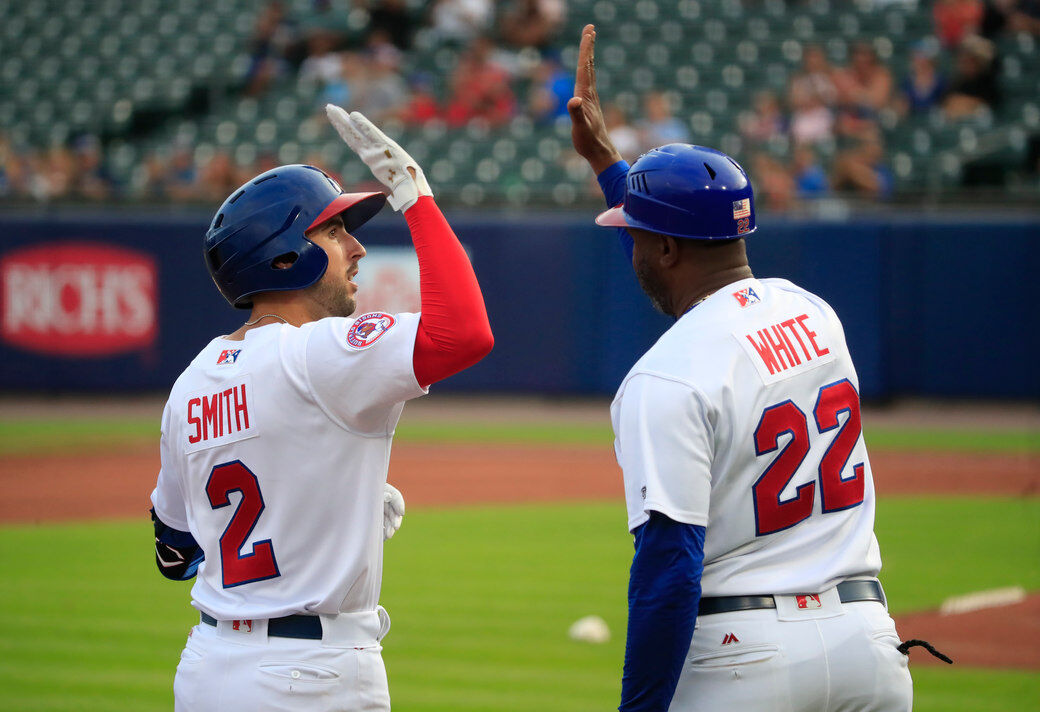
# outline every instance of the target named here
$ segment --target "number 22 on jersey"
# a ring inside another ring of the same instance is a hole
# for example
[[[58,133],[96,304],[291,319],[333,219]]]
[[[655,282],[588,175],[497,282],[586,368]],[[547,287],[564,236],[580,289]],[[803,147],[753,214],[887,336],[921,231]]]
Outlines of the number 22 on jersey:
[[[853,464],[851,477],[843,480],[842,473],[861,434],[861,422],[859,396],[851,382],[845,379],[820,388],[813,412],[816,429],[821,436],[837,430],[820,463],[817,478],[796,488],[794,497],[782,502],[780,496],[799,470],[811,448],[806,414],[790,399],[765,409],[754,434],[756,454],[760,457],[777,452],[763,473],[752,487],[756,519],[756,536],[762,536],[784,530],[803,521],[812,515],[818,480],[822,513],[839,511],[862,504],[864,496],[864,463]],[[845,423],[839,427],[841,413],[848,413]],[[780,439],[789,435],[787,443],[780,449]]]
[[[249,555],[240,553],[260,518],[265,506],[256,475],[239,460],[214,466],[206,486],[206,492],[212,508],[219,509],[230,505],[229,495],[236,491],[240,493],[241,499],[219,541],[223,587],[228,588],[280,576],[271,539],[255,542]]]

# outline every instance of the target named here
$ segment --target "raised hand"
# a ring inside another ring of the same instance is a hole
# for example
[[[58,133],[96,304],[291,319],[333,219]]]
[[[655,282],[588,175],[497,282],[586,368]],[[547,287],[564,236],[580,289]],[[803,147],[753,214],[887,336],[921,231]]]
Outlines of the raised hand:
[[[596,34],[594,25],[588,24],[583,28],[577,64],[574,96],[566,103],[572,124],[572,142],[576,152],[588,161],[594,172],[598,174],[611,165],[623,158],[611,142],[606,126],[596,87],[594,52]]]
[[[396,211],[408,210],[422,195],[432,196],[432,192],[421,168],[413,158],[358,111],[348,113],[338,106],[327,104],[326,109],[329,120],[343,139],[371,170],[374,176],[390,190],[387,200]]]

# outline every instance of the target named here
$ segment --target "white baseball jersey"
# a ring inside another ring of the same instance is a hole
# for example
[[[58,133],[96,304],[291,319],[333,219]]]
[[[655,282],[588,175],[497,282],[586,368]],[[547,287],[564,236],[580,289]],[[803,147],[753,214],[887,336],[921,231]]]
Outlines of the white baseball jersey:
[[[881,566],[874,530],[874,495],[870,466],[860,429],[858,381],[837,315],[823,300],[783,279],[747,279],[728,285],[681,317],[631,369],[611,406],[617,460],[623,469],[630,530],[643,524],[652,509],[682,523],[706,526],[702,596],[802,593],[822,591],[851,576],[875,576]]]
[[[371,314],[353,318],[326,318],[297,328],[286,324],[264,326],[246,332],[244,340],[214,339],[193,361],[175,383],[163,414],[160,475],[151,499],[158,517],[171,528],[191,532],[206,555],[192,590],[193,605],[218,619],[261,619],[299,613],[328,614],[375,610],[381,586],[383,497],[393,434],[405,401],[427,392],[415,380],[412,357],[419,314]]]

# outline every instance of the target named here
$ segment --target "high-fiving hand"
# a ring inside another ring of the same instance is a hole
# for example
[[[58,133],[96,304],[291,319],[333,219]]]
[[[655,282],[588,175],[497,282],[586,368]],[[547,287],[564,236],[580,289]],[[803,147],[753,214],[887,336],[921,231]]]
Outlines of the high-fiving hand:
[[[596,34],[594,25],[588,24],[583,28],[576,71],[574,95],[566,104],[572,123],[572,142],[577,153],[586,159],[597,175],[602,171],[622,158],[609,137],[596,87],[594,52]]]
[[[395,211],[407,210],[422,196],[433,196],[432,191],[420,167],[410,155],[359,112],[348,113],[338,106],[328,104],[325,109],[329,120],[343,139],[371,170],[374,176],[390,190],[387,200]]]

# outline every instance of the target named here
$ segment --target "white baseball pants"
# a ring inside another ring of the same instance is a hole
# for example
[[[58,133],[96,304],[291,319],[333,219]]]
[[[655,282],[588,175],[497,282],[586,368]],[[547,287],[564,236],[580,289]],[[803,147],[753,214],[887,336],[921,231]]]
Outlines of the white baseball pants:
[[[910,712],[912,705],[912,686],[907,657],[896,649],[900,642],[894,623],[883,604],[876,602],[841,603],[834,588],[809,603],[819,608],[799,609],[795,596],[776,596],[777,609],[754,610],[698,616],[690,650],[670,708],[671,712],[718,712],[734,710],[781,712]]]
[[[324,636],[321,641],[267,636],[266,621],[219,621],[216,627],[200,623],[190,633],[177,668],[174,684],[175,712],[276,712],[305,710],[309,712],[390,712],[387,676],[381,655],[380,641],[389,627],[389,619],[381,608],[379,612],[343,614],[334,618],[323,617]]]

